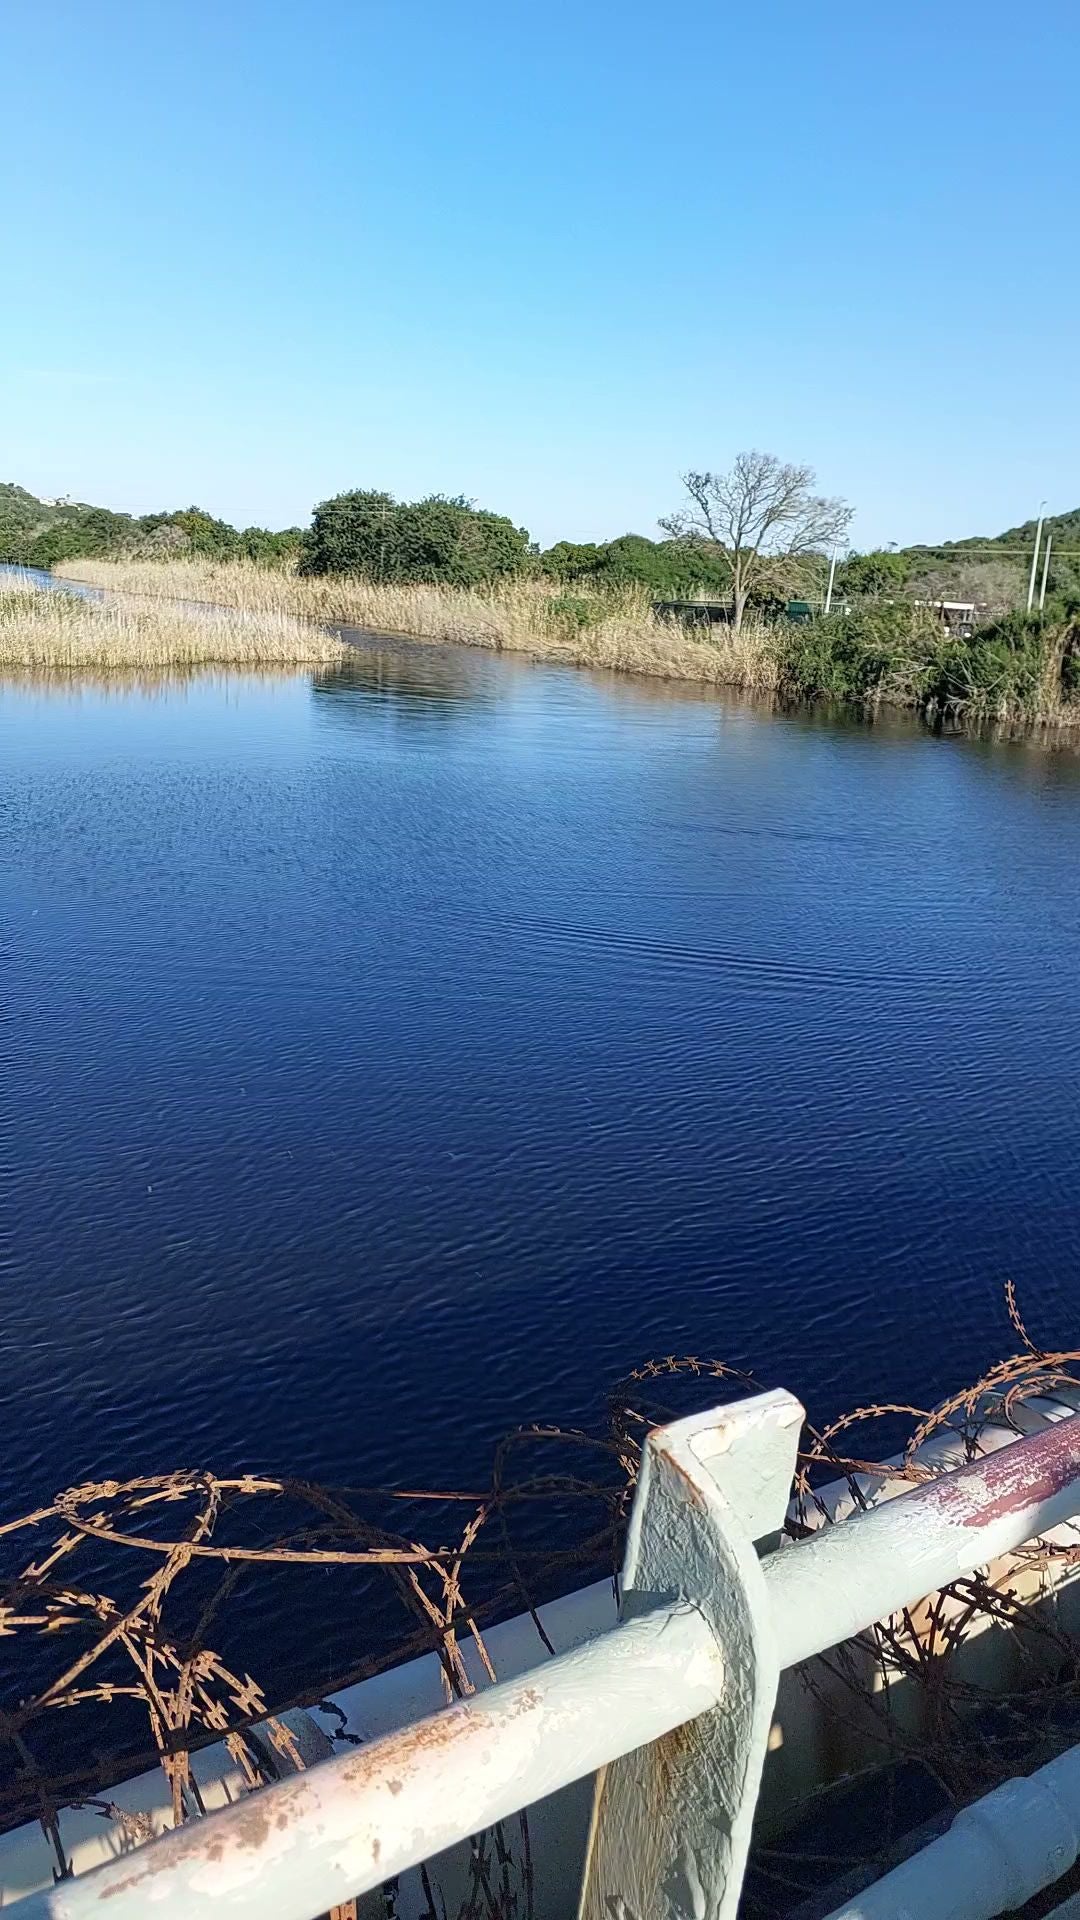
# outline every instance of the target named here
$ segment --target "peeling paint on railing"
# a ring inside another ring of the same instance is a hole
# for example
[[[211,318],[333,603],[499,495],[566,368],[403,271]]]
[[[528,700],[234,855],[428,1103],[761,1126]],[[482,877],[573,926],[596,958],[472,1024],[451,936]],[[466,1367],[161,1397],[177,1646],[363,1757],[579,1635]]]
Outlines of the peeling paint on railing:
[[[371,1744],[268,1787],[236,1806],[189,1824],[127,1857],[20,1904],[18,1914],[60,1920],[141,1920],[160,1909],[165,1920],[216,1912],[253,1920],[304,1920],[381,1883],[414,1863],[596,1769],[612,1756],[613,1730],[630,1745],[648,1745],[717,1702],[724,1689],[723,1667],[711,1631],[695,1607],[679,1602],[663,1605],[532,1671]]]
[[[1012,1446],[976,1464],[976,1472],[966,1468],[934,1481],[926,1490],[926,1501],[949,1515],[956,1523],[969,1528],[983,1528],[1018,1511],[1023,1512],[1065,1493],[1080,1475],[1080,1421],[1067,1420],[1020,1445]]]
[[[220,1913],[234,1920],[307,1920],[565,1785],[644,1748],[643,1800],[599,1794],[589,1862],[632,1861],[623,1843],[644,1844],[647,1920],[724,1920],[737,1903],[744,1845],[731,1840],[749,1824],[778,1669],[801,1662],[1069,1519],[1080,1509],[1080,1417],[1074,1416],[807,1539],[756,1558],[751,1542],[775,1524],[776,1491],[799,1409],[789,1396],[770,1394],[651,1435],[632,1526],[627,1572],[634,1616],[573,1651],[360,1750],[322,1763],[94,1871],[17,1905],[22,1920],[191,1920]],[[759,1643],[752,1715],[747,1712],[750,1635]],[[649,1485],[669,1489],[650,1509]],[[633,1883],[621,1906],[632,1911]]]

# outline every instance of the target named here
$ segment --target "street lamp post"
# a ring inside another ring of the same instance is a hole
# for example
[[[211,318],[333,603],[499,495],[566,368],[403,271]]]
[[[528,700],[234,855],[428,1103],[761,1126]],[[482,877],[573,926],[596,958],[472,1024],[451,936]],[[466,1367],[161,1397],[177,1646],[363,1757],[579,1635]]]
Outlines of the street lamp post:
[[[1044,610],[1047,590],[1048,574],[1053,535],[1048,532],[1044,547],[1044,554],[1039,601],[1040,614]]]
[[[824,612],[826,616],[830,613],[837,562],[837,552],[834,548],[831,558],[826,595],[824,605]]]
[[[1044,517],[1044,510],[1047,503],[1045,499],[1040,502],[1034,548],[1030,570],[1027,600],[1027,612],[1031,612],[1034,598],[1037,569]]]

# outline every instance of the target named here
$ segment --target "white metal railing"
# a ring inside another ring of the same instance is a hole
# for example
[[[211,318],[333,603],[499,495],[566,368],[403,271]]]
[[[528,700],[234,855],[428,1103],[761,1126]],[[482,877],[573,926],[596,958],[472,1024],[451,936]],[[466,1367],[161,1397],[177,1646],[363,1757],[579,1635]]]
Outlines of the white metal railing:
[[[232,1920],[310,1920],[567,1784],[600,1770],[579,1912],[587,1920],[732,1920],[736,1910],[779,1674],[1080,1512],[1080,1415],[1068,1419],[803,1541],[779,1546],[803,1413],[790,1394],[760,1395],[656,1430],[648,1438],[627,1542],[621,1623],[586,1644],[358,1750],[336,1756],[88,1873],[16,1904],[19,1920],[209,1920],[220,1913]],[[843,1911],[846,1920],[900,1916],[907,1902],[888,1877]],[[1056,1844],[1029,1860],[1032,1893],[1071,1865],[1059,1831]],[[1075,1776],[1080,1809],[1080,1770],[1056,1762],[1053,1791]],[[978,1920],[1000,1910],[982,1896],[963,1912]],[[962,1856],[963,1827],[934,1844]],[[953,1911],[923,1902],[920,1916]],[[945,1886],[940,1868],[922,1888]],[[1001,1875],[1002,1905],[1015,1888]]]
[[[1029,1776],[1010,1780],[978,1802],[959,1811],[950,1830],[834,1912],[830,1920],[894,1920],[907,1913],[923,1919],[978,1920],[1020,1908],[1074,1865],[1080,1853],[1080,1749],[1074,1748]]]

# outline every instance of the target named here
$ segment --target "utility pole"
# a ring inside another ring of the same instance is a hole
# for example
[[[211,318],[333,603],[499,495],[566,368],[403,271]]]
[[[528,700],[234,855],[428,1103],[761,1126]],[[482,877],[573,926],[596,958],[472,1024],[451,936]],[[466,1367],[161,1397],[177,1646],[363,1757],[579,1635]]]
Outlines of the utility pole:
[[[1046,502],[1045,499],[1040,502],[1034,548],[1029,579],[1027,602],[1027,611],[1031,613],[1034,597],[1036,576]]]
[[[1040,613],[1044,610],[1047,588],[1049,562],[1052,545],[1052,532],[1048,532],[1044,549],[1044,555],[1039,602]]]
[[[831,558],[826,596],[824,606],[824,615],[828,615],[831,609],[831,605],[837,560],[837,552],[834,548]]]

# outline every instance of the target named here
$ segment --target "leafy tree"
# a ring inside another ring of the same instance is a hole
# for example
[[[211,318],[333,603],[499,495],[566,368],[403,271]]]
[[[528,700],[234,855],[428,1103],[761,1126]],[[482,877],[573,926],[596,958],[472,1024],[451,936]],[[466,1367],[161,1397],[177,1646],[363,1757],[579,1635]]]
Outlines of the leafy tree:
[[[304,537],[299,571],[309,574],[356,573],[378,580],[426,581],[465,585],[478,584],[521,569],[528,555],[528,534],[508,519],[479,508],[462,497],[432,496],[414,503],[396,502],[391,495],[367,489],[336,496],[316,507],[311,528]]]
[[[229,524],[196,507],[180,511],[149,514],[137,517],[69,500],[45,501],[12,484],[0,484],[0,560],[49,568],[68,558],[126,553],[165,558],[185,551],[220,558],[243,555],[272,564],[297,554],[303,535],[299,528],[276,531],[252,527],[239,534]]]
[[[596,572],[601,565],[605,549],[596,543],[576,543],[563,540],[543,552],[538,558],[538,568],[541,573],[565,580],[580,579]]]
[[[12,483],[0,484],[0,561],[24,565],[29,563],[29,550],[33,541],[49,524],[56,512],[24,489]]]
[[[560,542],[539,557],[539,571],[568,581],[587,580],[598,586],[643,585],[659,597],[673,599],[701,594],[716,598],[727,595],[731,575],[724,561],[702,550],[696,550],[674,541],[655,542],[632,532],[602,545]]]
[[[773,455],[752,451],[739,454],[729,473],[689,472],[682,477],[689,500],[659,525],[669,534],[689,548],[706,550],[728,562],[734,629],[739,630],[751,590],[787,584],[793,563],[800,563],[837,545],[847,531],[853,511],[844,501],[813,494],[815,476],[811,467],[783,464]]]
[[[234,528],[199,508],[193,506],[169,516],[173,524],[181,528],[186,535],[192,552],[219,559],[234,557],[238,548],[238,536]]]
[[[302,574],[362,573],[376,580],[397,577],[399,569],[397,506],[391,495],[373,490],[357,490],[332,497],[315,508],[311,527],[304,535],[299,570]]]
[[[251,526],[242,530],[237,537],[237,551],[241,556],[262,564],[272,565],[295,559],[300,551],[304,537],[302,529],[294,527],[275,532],[258,526]]]
[[[24,564],[48,571],[59,562],[76,556],[81,550],[73,530],[59,522],[36,534],[28,543],[22,557]]]
[[[525,562],[529,539],[526,530],[514,527],[508,518],[480,509],[461,497],[450,499],[436,495],[413,504],[399,506],[402,578],[413,580],[430,580],[462,585],[478,584],[520,570]]]
[[[159,559],[177,558],[190,550],[188,536],[169,515],[150,515],[137,522],[131,544],[131,551],[136,557]]]
[[[904,584],[908,570],[908,559],[898,551],[879,549],[863,553],[851,552],[837,572],[836,587],[841,594],[854,598],[878,598],[896,594]]]
[[[640,535],[627,534],[609,543],[604,550],[603,574],[615,583],[635,581],[647,586],[660,596],[668,598],[692,597],[698,594],[716,598],[727,595],[731,572],[724,558],[673,540],[654,542]]]

